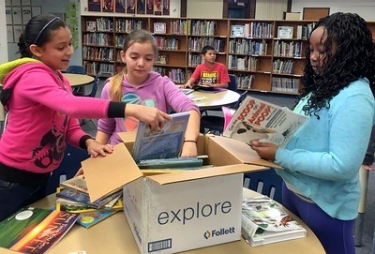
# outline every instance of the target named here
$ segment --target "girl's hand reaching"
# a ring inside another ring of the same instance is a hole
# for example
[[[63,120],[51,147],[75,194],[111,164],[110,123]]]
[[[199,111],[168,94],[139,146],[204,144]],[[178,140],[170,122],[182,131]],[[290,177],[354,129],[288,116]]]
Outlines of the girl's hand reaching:
[[[180,157],[185,158],[192,157],[196,157],[198,154],[197,148],[197,144],[193,142],[184,142],[181,153]]]
[[[158,109],[140,105],[132,104],[127,104],[125,110],[125,115],[128,116],[132,116],[143,122],[150,125],[151,126],[151,130],[157,130],[161,129],[164,125],[165,124],[165,120],[167,119],[172,120],[171,116],[166,113],[159,110]]]
[[[105,145],[101,144],[95,140],[93,139],[89,139],[87,140],[86,141],[86,145],[88,153],[92,156],[90,157],[97,157],[98,155],[105,156],[106,156],[106,153],[112,153],[113,151],[113,146],[106,144]]]
[[[93,139],[88,139],[87,141],[86,139],[86,144],[87,150],[89,154],[92,157],[97,157],[98,155],[105,156],[106,156],[106,153],[112,153],[114,148],[110,145],[109,144],[103,145],[99,143]],[[83,174],[83,168],[80,168],[75,175],[76,176]]]
[[[261,142],[258,140],[252,140],[251,143],[250,147],[255,151],[257,152],[257,153],[261,158],[273,161],[275,160],[276,152],[278,148],[278,146],[272,143],[265,142]]]

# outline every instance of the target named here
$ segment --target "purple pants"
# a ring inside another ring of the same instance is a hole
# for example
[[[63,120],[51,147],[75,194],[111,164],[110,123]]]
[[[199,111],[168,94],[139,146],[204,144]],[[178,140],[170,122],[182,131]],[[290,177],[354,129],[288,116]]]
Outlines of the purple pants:
[[[322,244],[327,254],[355,254],[355,249],[353,231],[355,220],[341,220],[333,218],[326,213],[318,206],[314,203],[308,202],[302,199],[286,187],[285,182],[283,182],[282,197],[282,204],[293,213],[299,217],[316,235]]]

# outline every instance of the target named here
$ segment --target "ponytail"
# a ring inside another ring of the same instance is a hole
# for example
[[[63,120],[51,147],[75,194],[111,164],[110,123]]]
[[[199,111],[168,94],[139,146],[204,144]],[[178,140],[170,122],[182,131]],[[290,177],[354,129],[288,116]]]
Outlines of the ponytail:
[[[111,101],[121,102],[123,93],[122,90],[122,84],[125,71],[122,71],[113,76],[110,82],[110,93],[109,91]]]
[[[18,45],[19,49],[17,53],[19,53],[21,56],[21,58],[30,57],[32,57],[32,53],[30,52],[29,48],[26,44],[24,36],[24,32],[20,35],[19,40],[19,41],[17,45]]]

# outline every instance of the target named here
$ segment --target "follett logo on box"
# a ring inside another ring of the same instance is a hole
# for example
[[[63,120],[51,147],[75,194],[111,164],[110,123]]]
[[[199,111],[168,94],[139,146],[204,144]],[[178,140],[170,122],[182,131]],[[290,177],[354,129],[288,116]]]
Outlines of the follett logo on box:
[[[226,229],[224,228],[222,228],[218,230],[215,229],[210,231],[208,229],[203,235],[206,240],[207,239],[219,236],[223,236],[228,234],[232,234],[235,233],[235,227],[230,227]]]

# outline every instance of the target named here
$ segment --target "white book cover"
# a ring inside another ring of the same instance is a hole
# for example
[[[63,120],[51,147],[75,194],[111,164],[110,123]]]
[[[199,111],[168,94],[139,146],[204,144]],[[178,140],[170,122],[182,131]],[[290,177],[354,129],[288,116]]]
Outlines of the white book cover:
[[[249,96],[247,96],[242,103],[240,107],[236,111],[227,127],[224,131],[223,136],[241,141],[250,144],[252,140],[259,140],[265,142],[270,142],[284,148],[297,130],[307,121],[308,117],[294,112],[285,107],[281,107],[277,105]]]
[[[306,237],[307,231],[273,200],[265,196],[263,196],[244,200],[242,206],[242,211],[241,232],[246,241],[253,247],[272,243]]]

